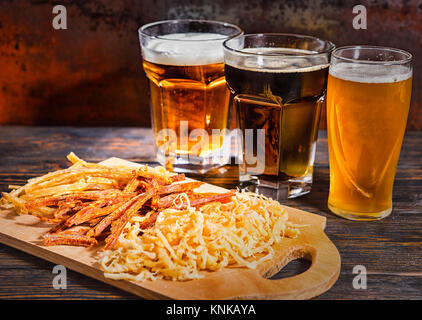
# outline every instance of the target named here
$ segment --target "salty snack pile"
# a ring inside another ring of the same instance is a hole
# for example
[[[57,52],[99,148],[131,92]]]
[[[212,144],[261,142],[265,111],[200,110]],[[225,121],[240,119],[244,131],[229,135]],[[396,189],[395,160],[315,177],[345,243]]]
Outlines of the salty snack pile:
[[[67,156],[73,164],[69,168],[52,172],[30,180],[23,186],[10,186],[13,190],[8,193],[2,193],[0,204],[2,208],[14,209],[19,214],[33,215],[46,222],[55,224],[43,237],[43,245],[58,245],[90,246],[105,242],[99,262],[105,276],[113,279],[144,280],[166,279],[175,280],[190,280],[204,277],[204,271],[216,271],[228,266],[253,268],[274,256],[274,245],[280,243],[284,237],[294,238],[299,235],[301,226],[288,222],[288,212],[276,201],[254,193],[231,190],[223,193],[195,192],[203,183],[198,181],[185,181],[184,175],[170,173],[161,167],[152,168],[145,165],[135,169],[124,166],[108,166],[85,162],[72,153]]]
[[[284,237],[295,238],[299,233],[299,226],[288,222],[288,212],[276,201],[253,193],[237,192],[230,202],[225,203],[217,202],[210,203],[199,208],[191,207],[184,209],[167,209],[161,212],[153,228],[145,230],[142,226],[148,217],[135,217],[130,224],[127,233],[121,236],[115,250],[105,252],[100,262],[106,277],[114,279],[141,280],[167,279],[178,280],[185,280],[196,279],[204,277],[203,271],[216,271],[228,266],[246,267],[254,269],[259,264],[274,257],[273,245],[281,242]]]
[[[136,170],[126,167],[108,167],[103,165],[85,162],[72,153],[67,158],[74,164],[69,168],[52,172],[40,177],[30,179],[26,185],[20,187],[16,186],[10,186],[15,189],[9,193],[3,193],[0,205],[4,208],[14,208],[18,214],[29,214],[37,217],[44,221],[57,224],[43,236],[43,245],[65,245],[88,246],[94,245],[105,238],[105,249],[112,249],[126,226],[134,216],[149,215],[141,227],[148,228],[153,226],[158,215],[163,209],[174,207],[183,208],[189,205],[183,201],[175,202],[181,194],[189,198],[190,206],[200,206],[213,201],[222,201],[233,196],[234,191],[221,194],[207,193],[195,193],[191,191],[204,183],[198,182],[181,182],[186,176],[171,174],[161,167],[152,168],[145,165]]]

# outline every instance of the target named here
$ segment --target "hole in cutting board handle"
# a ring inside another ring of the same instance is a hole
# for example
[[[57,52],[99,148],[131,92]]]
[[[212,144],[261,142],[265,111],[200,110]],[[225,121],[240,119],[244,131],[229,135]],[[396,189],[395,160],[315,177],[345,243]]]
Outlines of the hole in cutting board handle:
[[[268,279],[269,280],[278,280],[280,279],[292,277],[300,274],[306,271],[310,268],[312,264],[311,260],[304,257],[300,258],[298,258],[291,261],[277,273]]]
[[[303,273],[310,269],[313,263],[313,259],[315,258],[315,248],[306,245],[304,246],[300,246],[291,251],[289,255],[285,257],[284,264],[281,265],[276,273],[269,271],[266,276],[265,273],[261,276],[269,280],[278,280],[295,276]],[[272,274],[270,277],[268,273]]]

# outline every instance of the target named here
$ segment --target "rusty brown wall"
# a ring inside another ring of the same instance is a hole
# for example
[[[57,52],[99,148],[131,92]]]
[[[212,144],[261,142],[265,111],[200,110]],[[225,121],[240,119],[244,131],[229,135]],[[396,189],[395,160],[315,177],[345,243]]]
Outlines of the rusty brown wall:
[[[191,1],[185,0],[151,0],[137,1],[133,0],[65,1],[19,0],[15,1],[1,0],[0,5],[0,124],[83,125],[120,125],[143,126],[150,124],[147,83],[140,66],[140,53],[137,30],[140,25],[157,20],[180,18],[200,18],[227,21],[241,26],[247,33],[258,32],[291,32],[314,35],[333,41],[338,46],[356,44],[370,44],[396,47],[410,51],[414,56],[414,88],[408,129],[422,130],[422,1],[375,1],[345,1],[323,0],[310,1],[238,0]],[[352,7],[357,4],[366,5],[368,12],[368,30],[354,30],[352,26]],[[68,13],[68,30],[54,30],[52,26],[52,9],[55,4],[65,5]]]

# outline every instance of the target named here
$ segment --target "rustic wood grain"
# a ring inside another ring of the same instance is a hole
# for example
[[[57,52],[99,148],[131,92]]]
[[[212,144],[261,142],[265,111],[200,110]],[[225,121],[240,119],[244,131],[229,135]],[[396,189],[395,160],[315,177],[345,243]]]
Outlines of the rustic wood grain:
[[[326,205],[329,183],[327,144],[325,132],[320,132],[317,149],[314,183],[311,193],[303,197],[285,202],[284,204],[325,216],[327,220],[326,233],[338,248],[342,258],[342,265],[339,279],[331,289],[316,299],[422,299],[422,133],[410,132],[406,134],[398,167],[393,196],[394,205],[392,215],[378,222],[357,222],[344,220],[329,213]],[[152,136],[149,129],[119,128],[59,128],[6,126],[0,127],[0,191],[5,191],[8,184],[22,184],[26,179],[66,165],[65,155],[71,150],[87,160],[99,161],[115,155],[134,161],[153,162]],[[54,265],[6,246],[0,244],[0,298],[107,299],[126,299],[135,297],[72,271],[68,272],[68,290],[55,290],[52,285],[52,269]],[[354,266],[359,264],[366,266],[368,273],[368,286],[366,290],[354,290],[352,284],[354,275],[352,271]],[[309,267],[304,263],[290,263],[278,276],[300,272]]]

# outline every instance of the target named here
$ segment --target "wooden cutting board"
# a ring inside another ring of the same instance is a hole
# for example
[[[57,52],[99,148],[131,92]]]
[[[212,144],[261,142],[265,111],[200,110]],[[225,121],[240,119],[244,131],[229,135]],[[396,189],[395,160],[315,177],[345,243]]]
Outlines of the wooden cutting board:
[[[18,215],[13,210],[0,210],[0,242],[28,253],[76,271],[147,299],[297,299],[308,299],[321,294],[329,289],[337,280],[340,270],[340,256],[337,249],[324,232],[326,218],[321,216],[289,207],[285,207],[289,215],[289,219],[295,223],[309,225],[302,229],[300,236],[296,239],[284,239],[275,249],[276,254],[272,260],[262,263],[257,269],[237,268],[226,268],[217,272],[207,272],[204,279],[185,281],[174,281],[162,280],[139,282],[106,279],[95,260],[102,249],[101,245],[92,248],[63,246],[44,247],[40,239],[42,235],[51,228],[51,224],[47,224],[32,216]],[[293,277],[274,280],[267,279],[276,273],[292,260],[303,257],[312,261],[311,267],[306,271]],[[126,165],[136,167],[137,164],[116,158],[110,158],[102,163],[108,165]],[[200,187],[199,192],[222,192],[227,190],[216,186],[207,184]]]

